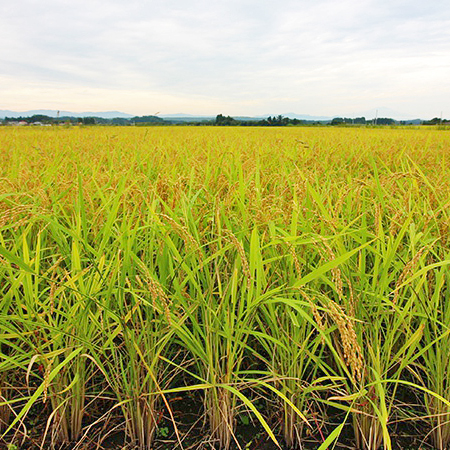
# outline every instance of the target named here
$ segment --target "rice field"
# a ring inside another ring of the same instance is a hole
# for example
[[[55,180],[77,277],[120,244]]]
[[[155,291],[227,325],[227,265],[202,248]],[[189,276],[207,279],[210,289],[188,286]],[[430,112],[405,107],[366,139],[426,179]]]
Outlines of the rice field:
[[[355,128],[88,127],[2,128],[0,136],[0,435],[4,448],[240,449],[377,448],[450,448],[450,134],[434,128]]]

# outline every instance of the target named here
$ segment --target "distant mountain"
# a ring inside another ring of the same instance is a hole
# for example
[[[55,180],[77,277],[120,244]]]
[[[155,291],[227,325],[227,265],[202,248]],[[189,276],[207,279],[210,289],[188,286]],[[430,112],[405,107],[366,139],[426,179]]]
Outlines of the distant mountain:
[[[344,114],[340,113],[332,116],[318,116],[304,115],[293,113],[286,113],[281,115],[292,119],[296,118],[301,120],[318,121],[327,121],[337,117],[344,117],[351,118],[364,117],[368,120],[372,120],[376,117],[381,118],[392,118],[396,120],[400,120],[411,121],[415,119],[420,120],[418,117],[396,111],[390,108],[384,107],[379,107],[364,111],[355,111],[348,113]]]
[[[315,116],[304,114],[298,114],[290,112],[289,113],[285,113],[281,115],[287,117],[291,119],[295,119],[311,121],[331,121],[335,116],[332,117],[328,116]]]
[[[95,112],[79,112],[63,111],[59,111],[59,117],[99,117],[107,119],[118,118],[130,118],[134,117],[133,115],[117,111]],[[32,110],[21,112],[14,111],[8,110],[0,110],[0,119],[7,117],[30,117],[34,115],[44,115],[56,118],[58,114],[58,110]]]
[[[320,116],[304,114],[299,114],[292,112],[280,114],[284,117],[301,120],[326,122],[331,120],[336,117],[343,117],[350,118],[365,117],[367,121],[376,118],[391,118],[398,120],[420,122],[420,119],[409,114],[405,114],[386,107],[380,107],[369,110],[352,112],[344,114],[340,113],[333,116]],[[72,117],[76,118],[83,117],[97,117],[107,119],[119,118],[126,119],[130,119],[138,116],[118,111],[88,112],[59,111],[59,117]],[[216,115],[195,115],[183,113],[175,113],[173,114],[157,114],[158,117],[162,118],[174,123],[212,121],[216,119]],[[0,119],[7,117],[30,117],[34,115],[44,115],[56,118],[58,110],[31,110],[22,112],[7,110],[0,110]],[[271,114],[248,116],[232,116],[237,120],[245,121],[260,120],[280,115],[272,113]]]
[[[177,113],[175,114],[158,114],[158,117],[162,118],[174,123],[194,122],[198,122],[209,121],[215,120],[216,116],[204,116],[200,115],[198,116],[189,114],[181,113]]]
[[[195,115],[183,113],[176,113],[172,114],[158,114],[159,117],[166,118],[197,118],[202,117],[207,118],[214,117],[216,116],[211,116]]]
[[[215,120],[216,115],[212,116],[194,115],[182,113],[175,114],[162,114],[158,116],[175,122],[202,121],[206,121]],[[283,117],[287,117],[291,119],[295,119],[311,121],[331,121],[335,117],[321,116],[301,115],[294,113],[287,113],[281,114]],[[271,117],[278,116],[278,114],[272,114],[259,115],[255,116],[232,116],[235,120],[246,121],[250,121],[266,119],[270,116]]]

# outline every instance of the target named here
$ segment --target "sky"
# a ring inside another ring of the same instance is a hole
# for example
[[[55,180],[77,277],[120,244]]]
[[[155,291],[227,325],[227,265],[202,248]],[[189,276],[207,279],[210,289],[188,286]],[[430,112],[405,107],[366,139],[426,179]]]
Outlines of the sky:
[[[254,115],[294,113],[326,116],[349,115],[377,108],[389,108],[411,118],[450,117],[450,2],[446,0],[277,0],[146,0],[22,0],[18,2],[0,0],[0,109],[23,111],[34,109],[57,109],[77,112],[118,110],[136,115],[182,113],[205,115]]]

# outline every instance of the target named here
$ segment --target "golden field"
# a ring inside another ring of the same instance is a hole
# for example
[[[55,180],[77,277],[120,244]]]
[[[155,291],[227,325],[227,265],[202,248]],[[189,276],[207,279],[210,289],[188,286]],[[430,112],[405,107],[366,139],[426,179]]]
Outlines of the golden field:
[[[423,431],[423,444],[442,450],[450,446],[450,309],[449,298],[450,134],[435,128],[343,128],[319,127],[251,128],[201,127],[77,127],[19,128],[1,127],[0,134],[0,429],[3,443],[21,447],[94,448],[107,442],[109,423],[123,432],[125,448],[258,448],[238,435],[243,426],[253,426],[259,440],[284,448],[331,448],[337,443],[363,449],[396,448],[404,422]],[[188,432],[173,404],[179,398],[193,397],[203,424],[200,440]]]

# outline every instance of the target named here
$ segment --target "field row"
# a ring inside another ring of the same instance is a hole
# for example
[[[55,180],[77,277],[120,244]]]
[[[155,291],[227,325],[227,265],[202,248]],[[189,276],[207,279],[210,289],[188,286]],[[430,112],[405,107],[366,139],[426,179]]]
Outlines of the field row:
[[[269,442],[287,448],[332,448],[336,443],[366,449],[422,444],[443,450],[450,446],[450,323],[449,284],[450,144],[446,131],[401,129],[207,129],[165,128],[0,129],[0,426],[3,442],[17,445],[90,448],[107,441],[114,430],[123,430],[127,445],[139,448],[269,448]],[[175,404],[193,402],[203,426],[187,423],[188,410]],[[240,435],[246,424],[255,432],[249,439]],[[399,435],[414,434],[415,444]]]

